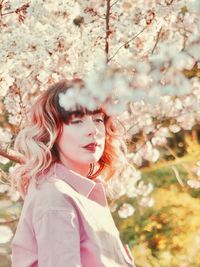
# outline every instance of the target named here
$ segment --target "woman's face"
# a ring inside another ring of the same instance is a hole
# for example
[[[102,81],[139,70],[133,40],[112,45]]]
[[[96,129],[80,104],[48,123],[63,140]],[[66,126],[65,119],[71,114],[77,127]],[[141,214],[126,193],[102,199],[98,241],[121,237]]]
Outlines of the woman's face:
[[[105,144],[105,134],[104,113],[96,113],[98,114],[85,115],[82,117],[78,117],[74,115],[68,124],[63,124],[63,130],[61,135],[57,141],[57,145],[59,152],[61,162],[65,163],[70,167],[81,169],[79,168],[86,166],[88,167],[90,163],[98,162],[103,153]]]

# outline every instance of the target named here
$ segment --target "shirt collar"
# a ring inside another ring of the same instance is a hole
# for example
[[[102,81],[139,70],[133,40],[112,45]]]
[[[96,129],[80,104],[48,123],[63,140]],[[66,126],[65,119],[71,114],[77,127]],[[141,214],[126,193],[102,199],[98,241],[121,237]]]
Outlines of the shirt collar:
[[[53,166],[53,170],[56,175],[57,176],[65,181],[78,192],[85,196],[86,197],[88,197],[96,185],[100,184],[98,183],[104,184],[104,181],[99,178],[94,178],[96,179],[92,180],[73,171],[68,168],[64,165],[60,163],[56,162]]]

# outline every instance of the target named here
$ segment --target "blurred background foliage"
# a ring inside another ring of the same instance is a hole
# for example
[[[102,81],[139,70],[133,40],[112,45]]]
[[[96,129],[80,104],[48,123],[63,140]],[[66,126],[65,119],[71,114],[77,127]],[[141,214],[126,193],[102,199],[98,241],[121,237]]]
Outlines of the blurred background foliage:
[[[123,197],[117,203],[118,208],[125,201],[134,206],[135,210],[133,215],[123,219],[119,217],[118,210],[116,209],[113,216],[121,235],[123,242],[128,243],[134,256],[137,267],[200,267],[200,226],[199,222],[200,214],[200,192],[199,187],[193,188],[187,185],[187,179],[193,175],[190,171],[200,157],[199,126],[191,131],[184,131],[176,136],[169,142],[169,146],[172,150],[170,154],[168,149],[159,162],[152,165],[141,168],[142,176],[143,180],[153,183],[154,189],[152,193],[155,203],[152,208],[141,209],[137,203],[136,199],[132,198],[127,199]]]

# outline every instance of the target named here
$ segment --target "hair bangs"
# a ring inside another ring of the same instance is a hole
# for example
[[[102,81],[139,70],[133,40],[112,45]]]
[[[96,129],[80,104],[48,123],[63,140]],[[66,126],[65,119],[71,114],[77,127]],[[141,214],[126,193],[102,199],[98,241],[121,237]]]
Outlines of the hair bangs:
[[[92,110],[88,109],[88,108],[77,104],[76,106],[75,104],[75,108],[67,110],[59,106],[59,110],[61,117],[62,121],[65,123],[69,123],[73,116],[74,117],[78,117],[80,118],[86,115],[104,114],[104,116],[106,115],[105,110],[104,112],[103,108],[99,108]]]

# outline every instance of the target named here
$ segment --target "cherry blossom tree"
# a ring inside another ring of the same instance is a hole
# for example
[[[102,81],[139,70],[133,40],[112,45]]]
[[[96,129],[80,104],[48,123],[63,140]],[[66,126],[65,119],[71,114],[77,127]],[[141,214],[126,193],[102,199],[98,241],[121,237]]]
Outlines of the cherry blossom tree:
[[[77,94],[76,89],[71,91],[70,98],[63,95],[63,102],[67,109],[72,101],[78,101],[89,108],[94,108],[100,104],[104,105],[108,113],[115,116],[124,122],[126,129],[126,140],[131,143],[132,137],[137,134],[141,137],[134,146],[134,151],[127,154],[128,160],[140,168],[144,161],[155,162],[160,158],[160,148],[167,148],[167,137],[182,130],[191,130],[200,122],[200,85],[199,81],[200,71],[199,63],[200,59],[199,49],[200,43],[200,0],[139,0],[135,1],[127,0],[100,1],[88,0],[67,1],[39,0],[30,1],[16,0],[12,1],[0,0],[0,26],[1,30],[0,57],[0,114],[1,118],[0,139],[0,160],[2,164],[12,161],[21,164],[20,156],[13,151],[13,144],[16,134],[24,125],[27,111],[41,91],[46,89],[48,85],[63,78],[81,77],[85,83],[85,90]],[[151,184],[147,185],[142,182],[140,172],[132,167],[118,177],[114,177],[108,186],[118,193],[113,195],[117,198],[125,194],[131,197],[140,197],[139,203],[143,206],[149,206],[154,205],[149,193],[154,189]],[[188,185],[193,187],[200,184],[199,162],[194,172],[199,179],[196,183],[189,181]],[[127,210],[128,215],[132,212],[129,206],[124,206],[121,210]],[[16,195],[11,194],[13,199],[17,199]],[[88,103],[87,98],[94,99]],[[2,171],[2,177],[7,175]]]

